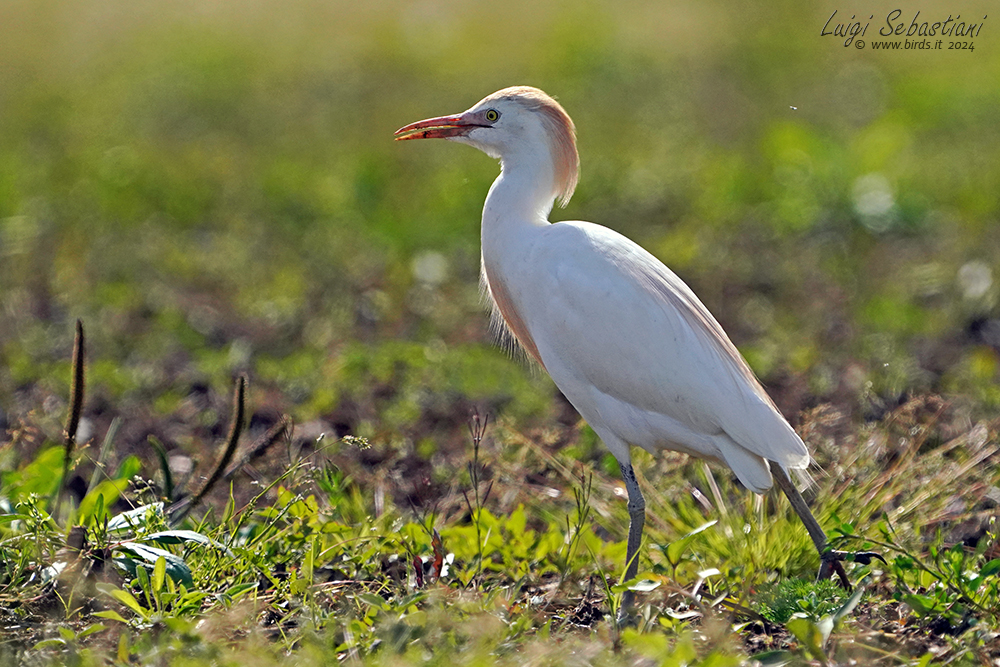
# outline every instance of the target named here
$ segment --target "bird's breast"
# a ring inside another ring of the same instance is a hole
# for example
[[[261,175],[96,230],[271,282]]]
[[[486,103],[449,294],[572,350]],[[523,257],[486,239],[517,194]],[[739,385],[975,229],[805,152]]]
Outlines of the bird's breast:
[[[521,347],[544,368],[538,349],[522,316],[505,282],[484,261],[483,268],[484,280],[494,313]]]

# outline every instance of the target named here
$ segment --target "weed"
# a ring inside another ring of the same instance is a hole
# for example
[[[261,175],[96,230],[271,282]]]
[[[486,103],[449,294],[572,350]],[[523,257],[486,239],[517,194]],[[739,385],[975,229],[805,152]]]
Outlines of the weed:
[[[831,613],[837,609],[844,597],[844,590],[830,579],[814,582],[802,579],[791,578],[768,584],[754,598],[753,608],[766,620],[776,625],[784,625],[796,614],[801,614],[815,622],[822,617]]]

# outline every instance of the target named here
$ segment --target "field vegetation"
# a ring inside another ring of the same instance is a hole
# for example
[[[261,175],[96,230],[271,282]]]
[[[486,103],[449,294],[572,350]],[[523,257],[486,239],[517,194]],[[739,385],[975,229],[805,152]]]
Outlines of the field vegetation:
[[[973,50],[875,51],[870,46],[892,5],[873,9],[863,48],[819,33],[833,11],[850,16],[847,5],[607,2],[478,4],[443,1],[198,3],[4,0],[0,13],[0,664],[63,665],[742,665],[1000,665],[1000,545],[997,541],[1000,381],[1000,34],[986,2],[924,4],[919,21],[957,14],[983,24]],[[494,346],[478,291],[480,206],[498,167],[478,152],[443,142],[392,143],[392,131],[414,120],[463,110],[491,91],[519,83],[555,94],[577,123],[583,170],[577,194],[553,219],[592,219],[634,238],[683,276],[716,315],[816,457],[807,499],[839,548],[878,550],[887,562],[847,564],[854,591],[812,580],[820,559],[784,497],[752,495],[725,470],[677,455],[635,457],[649,513],[638,581],[621,583],[628,516],[616,462],[543,373]],[[626,587],[640,591],[636,618],[623,628],[612,621]]]

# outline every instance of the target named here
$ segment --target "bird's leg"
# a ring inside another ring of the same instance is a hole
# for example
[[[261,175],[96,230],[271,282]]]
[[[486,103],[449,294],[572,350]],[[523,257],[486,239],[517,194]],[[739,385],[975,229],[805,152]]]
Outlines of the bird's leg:
[[[630,520],[627,547],[626,569],[623,581],[629,581],[636,576],[638,565],[638,554],[641,543],[645,517],[645,501],[632,467],[630,463],[621,463],[620,468],[628,494],[628,511]],[[618,618],[619,624],[625,620],[634,602],[634,591],[628,590],[623,593],[622,604]]]
[[[778,486],[788,498],[793,508],[804,524],[818,551],[822,555],[826,548],[827,540],[825,533],[811,512],[804,499],[789,478],[781,466],[775,463],[770,466],[774,478]]]
[[[777,484],[788,498],[793,508],[804,524],[821,557],[821,564],[817,579],[824,579],[836,574],[845,588],[850,591],[851,586],[841,561],[850,560],[867,564],[875,557],[885,562],[882,556],[874,552],[867,552],[849,553],[831,550],[827,548],[827,537],[799,492],[780,465],[773,463],[770,468]]]
[[[827,559],[827,536],[811,512],[803,497],[780,465],[774,463],[771,467],[773,476],[778,486],[788,498],[793,508],[804,524],[821,557],[821,563],[817,579],[824,579],[829,577],[835,569],[844,587],[850,590],[850,584],[842,565],[836,560]]]

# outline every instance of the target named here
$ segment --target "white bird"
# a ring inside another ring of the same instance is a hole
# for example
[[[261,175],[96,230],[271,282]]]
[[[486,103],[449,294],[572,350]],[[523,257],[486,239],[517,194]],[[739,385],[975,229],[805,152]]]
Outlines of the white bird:
[[[821,577],[835,568],[846,583],[839,560],[844,554],[826,550],[826,536],[788,476],[789,469],[803,469],[811,462],[806,446],[775,406],[721,326],[692,291],[675,273],[637,244],[607,227],[583,221],[548,222],[555,200],[565,206],[577,186],[579,161],[573,122],[559,103],[539,89],[518,85],[491,94],[461,114],[428,119],[405,126],[395,133],[397,140],[444,138],[468,144],[501,161],[501,172],[489,190],[482,216],[481,239],[482,283],[491,304],[495,324],[550,374],[556,385],[606,444],[618,461],[627,490],[630,521],[625,581],[635,578],[646,507],[631,464],[630,446],[638,446],[653,453],[667,448],[727,465],[747,488],[760,494],[772,487],[772,476],[789,498],[822,556]],[[625,611],[632,603],[631,593],[622,600]]]

